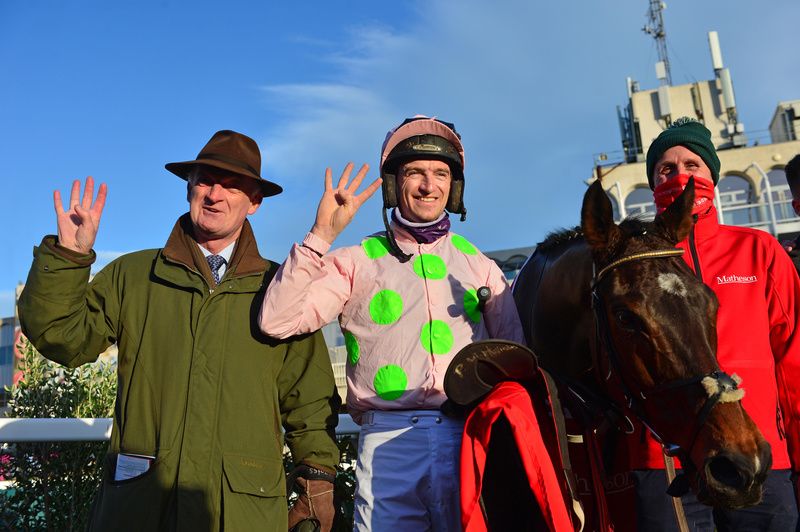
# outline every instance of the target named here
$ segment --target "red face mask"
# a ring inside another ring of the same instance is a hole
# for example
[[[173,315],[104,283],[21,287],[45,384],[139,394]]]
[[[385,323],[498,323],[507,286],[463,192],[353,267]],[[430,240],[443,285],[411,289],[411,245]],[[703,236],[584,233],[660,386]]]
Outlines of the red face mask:
[[[689,180],[692,176],[684,174],[680,174],[657,186],[654,190],[654,199],[658,215],[668,208],[683,191],[687,185]],[[704,178],[694,177],[695,189],[695,197],[692,213],[696,215],[706,214],[713,205],[714,193],[714,183]]]

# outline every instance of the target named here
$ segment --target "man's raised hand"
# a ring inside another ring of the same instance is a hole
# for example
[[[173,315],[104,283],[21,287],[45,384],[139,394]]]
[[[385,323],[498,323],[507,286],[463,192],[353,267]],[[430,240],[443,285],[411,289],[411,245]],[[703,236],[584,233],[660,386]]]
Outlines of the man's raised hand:
[[[80,180],[75,180],[72,185],[68,210],[64,210],[60,191],[55,189],[53,197],[57,220],[58,242],[61,246],[80,253],[87,254],[92,250],[96,237],[107,194],[107,187],[105,183],[100,185],[96,198],[94,196],[94,181],[90,175],[86,180],[82,198],[80,192]]]
[[[354,164],[349,162],[343,172],[335,189],[332,184],[332,173],[330,168],[326,168],[325,177],[325,189],[317,210],[316,220],[311,232],[329,243],[333,243],[336,238],[352,220],[361,205],[374,194],[380,186],[382,181],[379,177],[360,193],[356,194],[357,190],[369,169],[369,165],[364,164],[352,180],[348,183]]]

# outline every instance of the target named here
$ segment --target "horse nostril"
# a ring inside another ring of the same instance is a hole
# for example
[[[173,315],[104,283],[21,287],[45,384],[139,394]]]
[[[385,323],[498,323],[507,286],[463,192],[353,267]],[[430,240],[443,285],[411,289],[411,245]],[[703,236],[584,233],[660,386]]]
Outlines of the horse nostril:
[[[712,458],[708,465],[708,473],[712,478],[721,484],[738,490],[744,488],[748,482],[743,475],[743,473],[732,460],[724,456],[719,456]]]

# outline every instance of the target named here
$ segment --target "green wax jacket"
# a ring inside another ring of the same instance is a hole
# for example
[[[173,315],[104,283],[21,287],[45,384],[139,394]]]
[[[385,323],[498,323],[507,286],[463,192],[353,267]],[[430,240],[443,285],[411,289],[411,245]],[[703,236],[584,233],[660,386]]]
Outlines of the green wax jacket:
[[[340,403],[322,333],[277,342],[260,333],[256,319],[264,291],[278,267],[260,256],[249,223],[245,224],[224,277],[216,287],[204,257],[192,237],[189,216],[179,218],[164,249],[131,253],[113,261],[88,282],[93,255],[78,255],[58,246],[50,235],[34,251],[34,261],[18,305],[23,332],[44,356],[71,367],[92,361],[113,342],[118,344],[118,388],[110,447],[103,484],[96,499],[91,530],[286,530],[287,510],[282,453],[284,438],[296,461],[333,469],[340,459],[333,435]],[[118,452],[156,457],[148,472],[129,480],[114,481],[115,459]]]

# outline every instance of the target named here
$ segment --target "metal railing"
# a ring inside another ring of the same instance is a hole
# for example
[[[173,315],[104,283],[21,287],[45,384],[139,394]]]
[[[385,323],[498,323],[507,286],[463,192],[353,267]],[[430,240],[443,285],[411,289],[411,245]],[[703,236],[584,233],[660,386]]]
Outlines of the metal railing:
[[[335,381],[337,388],[346,390],[347,385],[346,376],[346,363],[342,362],[332,362],[332,368]]]
[[[774,236],[800,231],[800,218],[796,215],[792,206],[792,196],[788,185],[771,185],[767,176],[757,164],[753,162],[751,166],[761,173],[763,178],[763,189],[757,201],[751,201],[751,192],[743,189],[721,192],[715,188],[715,203],[718,207],[717,211],[721,223],[754,228],[766,231]],[[620,217],[635,216],[651,220],[655,215],[655,207],[652,201],[637,203],[629,203],[620,208]],[[619,183],[615,184],[619,192]]]

